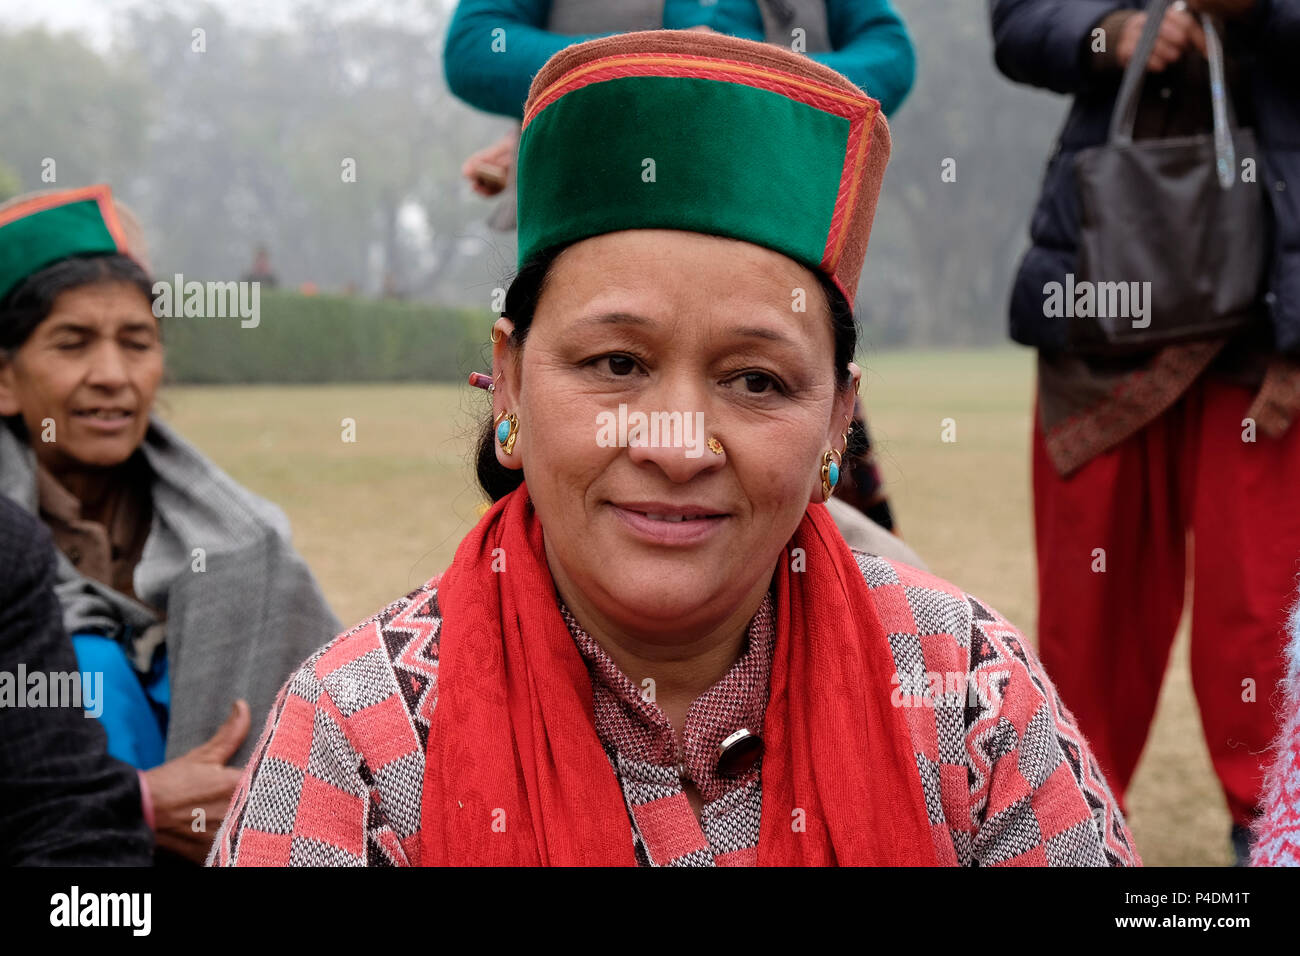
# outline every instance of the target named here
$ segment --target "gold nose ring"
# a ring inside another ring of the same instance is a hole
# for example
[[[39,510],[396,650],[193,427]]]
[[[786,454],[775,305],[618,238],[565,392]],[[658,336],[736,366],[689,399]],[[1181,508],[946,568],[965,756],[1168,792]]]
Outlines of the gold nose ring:
[[[707,442],[707,448],[716,455],[723,455],[723,447],[721,442],[715,437],[711,436]]]

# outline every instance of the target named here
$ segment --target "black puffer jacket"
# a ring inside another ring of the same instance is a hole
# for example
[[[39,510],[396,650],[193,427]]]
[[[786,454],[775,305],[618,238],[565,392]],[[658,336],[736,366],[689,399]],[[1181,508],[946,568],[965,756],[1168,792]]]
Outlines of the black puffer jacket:
[[[997,68],[1014,81],[1074,95],[1074,102],[1050,159],[1030,230],[1033,245],[1021,264],[1012,293],[1010,315],[1011,338],[1048,351],[1065,348],[1067,319],[1047,319],[1043,313],[1043,286],[1075,271],[1079,212],[1073,165],[1078,151],[1105,142],[1118,87],[1118,76],[1096,77],[1087,71],[1085,45],[1092,29],[1111,12],[1146,7],[1140,0],[990,0]],[[1278,351],[1300,354],[1300,0],[1258,0],[1250,20],[1228,24],[1225,45],[1240,67],[1245,87],[1236,91],[1249,97],[1260,148],[1257,174],[1270,199],[1274,217],[1273,243],[1265,302]]]

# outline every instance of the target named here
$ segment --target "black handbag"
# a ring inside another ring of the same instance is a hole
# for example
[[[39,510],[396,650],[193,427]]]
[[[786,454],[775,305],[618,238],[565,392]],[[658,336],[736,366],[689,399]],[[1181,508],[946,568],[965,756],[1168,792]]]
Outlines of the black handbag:
[[[1144,33],[1122,79],[1106,144],[1081,151],[1074,162],[1082,217],[1076,278],[1067,277],[1061,295],[1071,351],[1120,354],[1186,341],[1224,336],[1240,330],[1254,319],[1264,280],[1269,239],[1266,202],[1258,182],[1244,182],[1237,157],[1258,157],[1254,131],[1237,127],[1233,108],[1225,88],[1222,46],[1212,18],[1202,15],[1210,70],[1214,134],[1133,141],[1140,89],[1161,22],[1171,0],[1150,0]]]

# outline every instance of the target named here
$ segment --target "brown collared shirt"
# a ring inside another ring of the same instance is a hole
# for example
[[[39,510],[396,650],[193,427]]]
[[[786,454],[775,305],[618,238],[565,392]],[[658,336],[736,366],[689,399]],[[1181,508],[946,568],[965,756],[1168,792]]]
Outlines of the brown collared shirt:
[[[57,547],[82,575],[138,600],[133,583],[134,570],[140,559],[151,527],[152,509],[147,466],[133,458],[114,476],[104,523],[83,517],[82,505],[78,498],[65,488],[43,465],[37,464],[36,473],[40,517],[51,532]]]
[[[691,705],[684,724],[684,746],[679,752],[672,725],[647,686],[637,687],[561,603],[560,610],[591,675],[596,730],[623,790],[638,862],[642,865],[708,866],[755,865],[757,858],[761,804],[761,758],[746,772],[732,776],[718,771],[719,745],[740,728],[762,737],[775,639],[773,603],[769,592],[749,625],[741,654],[725,675]],[[704,802],[698,820],[690,807],[684,786],[693,783]]]

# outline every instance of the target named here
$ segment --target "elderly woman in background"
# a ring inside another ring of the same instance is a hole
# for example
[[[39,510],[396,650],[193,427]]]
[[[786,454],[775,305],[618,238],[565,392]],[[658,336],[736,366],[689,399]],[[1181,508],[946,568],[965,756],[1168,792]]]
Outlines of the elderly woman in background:
[[[289,544],[287,523],[280,510],[245,491],[150,413],[165,369],[162,336],[138,227],[104,185],[21,197],[0,208],[0,492],[43,520],[59,549],[57,591],[81,671],[103,672],[109,753],[143,770],[145,801],[151,803],[159,847],[202,860],[212,832],[195,811],[219,817],[239,774],[225,763],[247,757],[249,720],[263,721],[278,687],[296,663],[339,629],[308,569]]]
[[[479,480],[495,503],[463,541],[447,571],[321,650],[290,679],[237,792],[211,859],[223,865],[592,864],[693,865],[800,864],[1136,864],[1131,835],[1089,750],[1026,641],[987,605],[917,569],[847,547],[828,514],[859,378],[852,302],[891,142],[879,104],[831,69],[774,46],[701,32],[649,31],[582,43],[555,56],[532,83],[520,151],[520,269],[494,328],[492,415],[479,452]],[[611,442],[610,416],[672,412],[704,424],[697,441],[657,441],[640,428]]]

